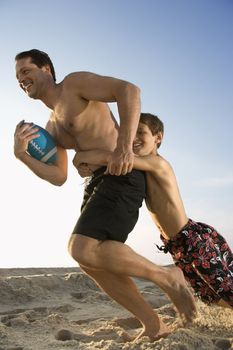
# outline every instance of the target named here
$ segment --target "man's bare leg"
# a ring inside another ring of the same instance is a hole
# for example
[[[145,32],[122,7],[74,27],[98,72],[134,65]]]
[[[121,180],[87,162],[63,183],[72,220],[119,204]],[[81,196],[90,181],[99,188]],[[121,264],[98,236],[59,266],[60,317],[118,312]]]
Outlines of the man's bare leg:
[[[80,266],[100,287],[103,290],[114,300],[125,308],[135,316],[139,320],[143,327],[143,329],[137,337],[137,339],[143,336],[148,336],[152,341],[157,340],[162,337],[166,337],[171,332],[167,326],[159,318],[157,314],[145,299],[144,299],[131,278],[127,276],[114,274],[107,271],[99,270],[92,270],[82,266]]]
[[[93,269],[105,270],[114,274],[143,278],[151,281],[158,285],[169,297],[176,307],[183,318],[183,315],[188,322],[192,321],[196,312],[196,307],[194,298],[188,287],[181,270],[176,267],[169,268],[156,265],[138,254],[125,244],[115,241],[107,241],[101,242],[95,239],[77,234],[71,236],[69,244],[69,251],[72,257],[83,266]]]

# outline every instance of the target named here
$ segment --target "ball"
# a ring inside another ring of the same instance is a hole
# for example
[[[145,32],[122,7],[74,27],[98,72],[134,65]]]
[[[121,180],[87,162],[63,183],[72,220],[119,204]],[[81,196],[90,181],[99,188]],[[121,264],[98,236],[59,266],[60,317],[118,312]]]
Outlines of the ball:
[[[48,131],[41,127],[37,125],[33,125],[33,128],[38,128],[38,131],[35,131],[35,133],[40,135],[38,137],[30,141],[29,140],[27,152],[33,157],[38,160],[47,164],[53,164],[56,162],[57,156],[57,148],[55,142],[53,138]]]

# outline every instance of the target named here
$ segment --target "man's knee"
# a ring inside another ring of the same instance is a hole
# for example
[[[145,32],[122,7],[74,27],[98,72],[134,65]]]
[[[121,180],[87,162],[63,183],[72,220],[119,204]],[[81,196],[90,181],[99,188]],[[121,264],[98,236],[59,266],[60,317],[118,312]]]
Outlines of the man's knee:
[[[87,267],[92,265],[93,256],[95,252],[95,247],[97,246],[98,242],[98,241],[92,238],[88,237],[78,234],[72,234],[68,244],[68,250],[73,259],[77,261],[80,265],[87,266]]]

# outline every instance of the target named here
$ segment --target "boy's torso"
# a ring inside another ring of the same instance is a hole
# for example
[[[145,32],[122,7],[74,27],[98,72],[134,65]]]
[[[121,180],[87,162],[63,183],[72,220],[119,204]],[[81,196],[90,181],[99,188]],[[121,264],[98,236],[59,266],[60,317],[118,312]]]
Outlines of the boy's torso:
[[[184,227],[188,220],[179,191],[176,180],[175,176],[171,167],[166,167],[166,171],[159,175],[155,172],[146,172],[147,191],[146,204],[154,222],[155,222],[161,233],[166,239],[172,238]]]

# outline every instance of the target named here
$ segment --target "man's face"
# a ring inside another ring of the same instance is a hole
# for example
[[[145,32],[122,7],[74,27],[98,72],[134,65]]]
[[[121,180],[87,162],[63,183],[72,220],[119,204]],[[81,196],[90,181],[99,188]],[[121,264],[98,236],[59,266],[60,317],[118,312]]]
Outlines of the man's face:
[[[134,153],[140,156],[144,156],[148,155],[152,153],[156,150],[156,146],[159,140],[159,136],[158,134],[154,135],[153,136],[151,131],[147,125],[143,123],[139,123],[136,136],[133,143],[133,149]]]
[[[23,58],[17,61],[16,62],[16,77],[18,81],[20,86],[25,92],[29,97],[36,99],[40,97],[41,83],[43,82],[44,78],[44,71],[43,67],[39,68],[38,66],[31,62],[31,57],[26,57],[28,58]]]

